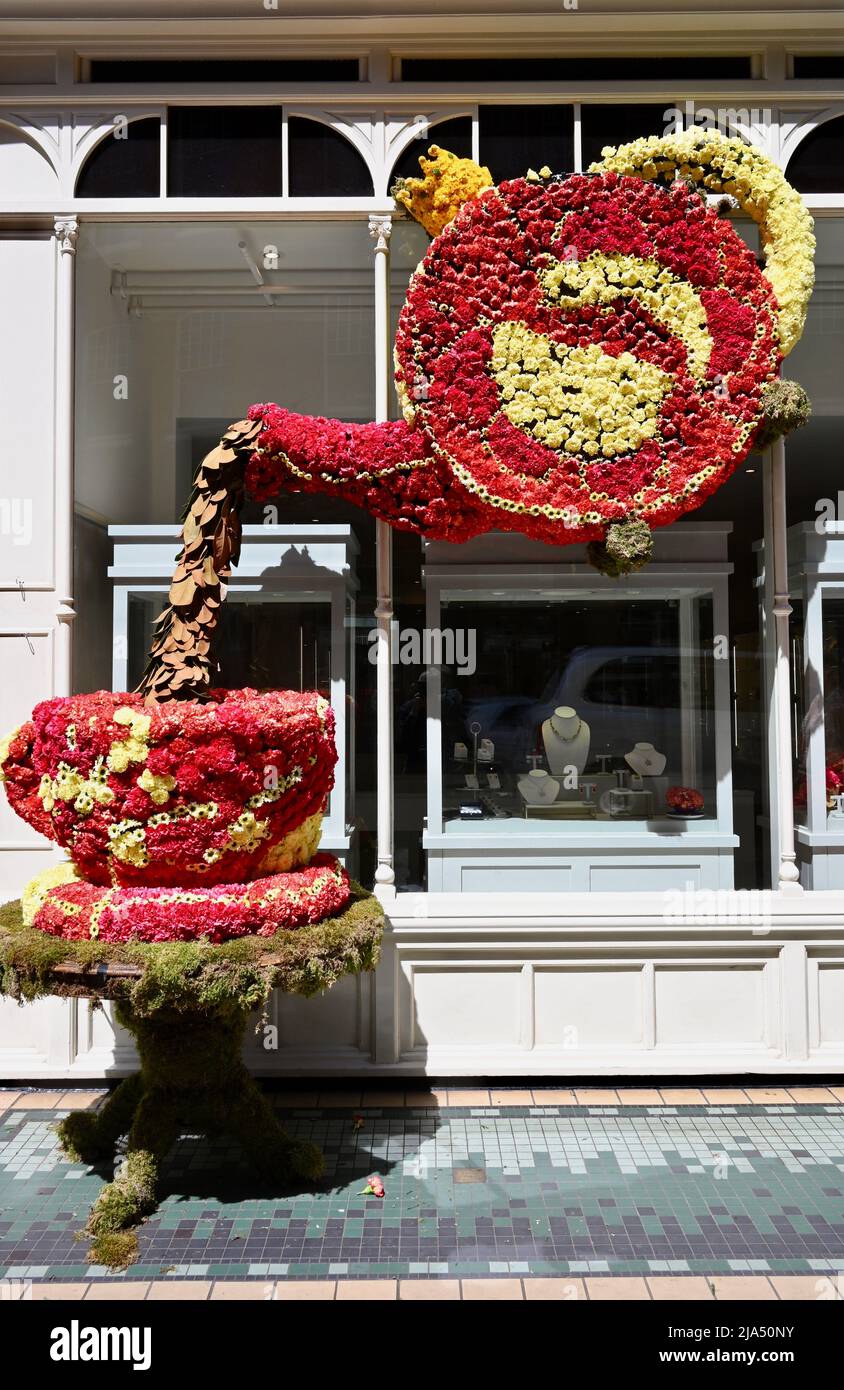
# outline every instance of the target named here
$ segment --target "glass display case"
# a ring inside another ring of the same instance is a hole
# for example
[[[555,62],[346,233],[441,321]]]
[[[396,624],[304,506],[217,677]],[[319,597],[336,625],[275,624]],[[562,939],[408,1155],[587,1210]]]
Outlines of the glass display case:
[[[330,703],[335,714],[338,760],[320,845],[351,865],[350,809],[354,798],[353,664],[350,659],[350,638],[354,624],[357,542],[349,525],[244,525],[240,560],[229,581],[227,600],[222,606],[213,650],[221,666],[215,683],[226,688],[317,689]],[[166,526],[110,526],[115,553],[109,572],[113,587],[113,640],[112,689],[132,689],[139,683],[146,661],[155,620],[166,602],[179,536],[178,528]]]
[[[844,524],[821,519],[791,527],[788,532],[793,727],[795,831],[801,882],[806,889],[836,889],[844,887]],[[760,572],[764,564],[764,547],[759,544]]]
[[[727,524],[685,523],[656,533],[654,559],[646,569],[623,579],[607,579],[588,565],[583,548],[558,548],[503,535],[479,538],[459,548],[430,542],[425,551],[426,625],[432,660],[428,670],[428,805],[425,835],[429,888],[434,891],[532,891],[731,888],[736,840],[732,827],[730,659],[727,608]]]

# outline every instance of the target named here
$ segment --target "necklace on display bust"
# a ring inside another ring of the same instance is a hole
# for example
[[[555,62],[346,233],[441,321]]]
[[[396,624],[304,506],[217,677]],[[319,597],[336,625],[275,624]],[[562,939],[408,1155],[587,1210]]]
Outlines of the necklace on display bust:
[[[632,770],[640,776],[660,776],[664,771],[667,760],[666,755],[656,750],[653,744],[648,742],[637,742],[632,750],[623,756],[625,761]]]
[[[588,759],[591,739],[590,727],[580,716],[575,709],[569,706],[558,706],[543,723],[541,729],[542,744],[550,771],[554,776],[565,775],[573,768],[580,774],[584,771]]]
[[[577,738],[581,731],[583,722],[581,718],[577,716],[577,722],[573,732],[569,733],[563,732],[564,721],[558,719],[556,715],[552,714],[549,720],[550,725],[555,735],[563,742],[572,742]]]
[[[528,804],[538,805],[554,803],[560,790],[560,784],[543,769],[533,769],[518,780],[518,789],[524,801]]]

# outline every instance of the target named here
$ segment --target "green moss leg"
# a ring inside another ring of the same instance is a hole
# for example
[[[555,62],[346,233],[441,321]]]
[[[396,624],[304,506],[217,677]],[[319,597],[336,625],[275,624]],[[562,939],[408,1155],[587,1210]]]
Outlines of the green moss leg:
[[[123,1080],[97,1112],[74,1111],[56,1126],[64,1151],[71,1160],[91,1163],[113,1155],[116,1142],[129,1130],[143,1090],[142,1080],[139,1073]]]
[[[157,1188],[160,1165],[179,1135],[179,1110],[172,1097],[153,1093],[142,1096],[129,1135],[126,1157],[114,1181],[102,1190],[90,1214],[87,1230],[97,1236],[122,1231],[137,1224],[157,1206]]]

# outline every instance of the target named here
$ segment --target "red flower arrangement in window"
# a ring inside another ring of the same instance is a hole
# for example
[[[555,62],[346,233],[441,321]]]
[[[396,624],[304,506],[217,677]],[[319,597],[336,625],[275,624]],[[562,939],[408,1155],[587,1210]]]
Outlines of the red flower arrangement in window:
[[[666,793],[666,802],[672,813],[679,815],[699,815],[704,809],[705,801],[702,793],[691,787],[675,786],[668,789]]]

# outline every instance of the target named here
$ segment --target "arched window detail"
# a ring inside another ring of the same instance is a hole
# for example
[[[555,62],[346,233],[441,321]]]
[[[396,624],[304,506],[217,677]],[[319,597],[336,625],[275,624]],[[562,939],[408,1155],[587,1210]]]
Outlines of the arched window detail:
[[[370,197],[374,195],[373,179],[364,158],[344,136],[323,122],[305,117],[291,116],[288,121],[289,192],[291,196],[306,197]]]
[[[80,198],[119,198],[158,197],[160,193],[160,122],[158,117],[146,117],[123,124],[116,123],[114,128],[97,143],[80,170],[76,183],[76,196]]]
[[[785,171],[788,180],[800,193],[844,193],[844,115],[823,122],[807,135],[797,147]]]
[[[419,156],[426,155],[430,145],[435,144],[462,158],[470,158],[472,154],[472,121],[470,116],[459,116],[430,124],[426,134],[412,141],[397,158],[391,172],[388,184],[388,189],[399,179],[420,176]]]

